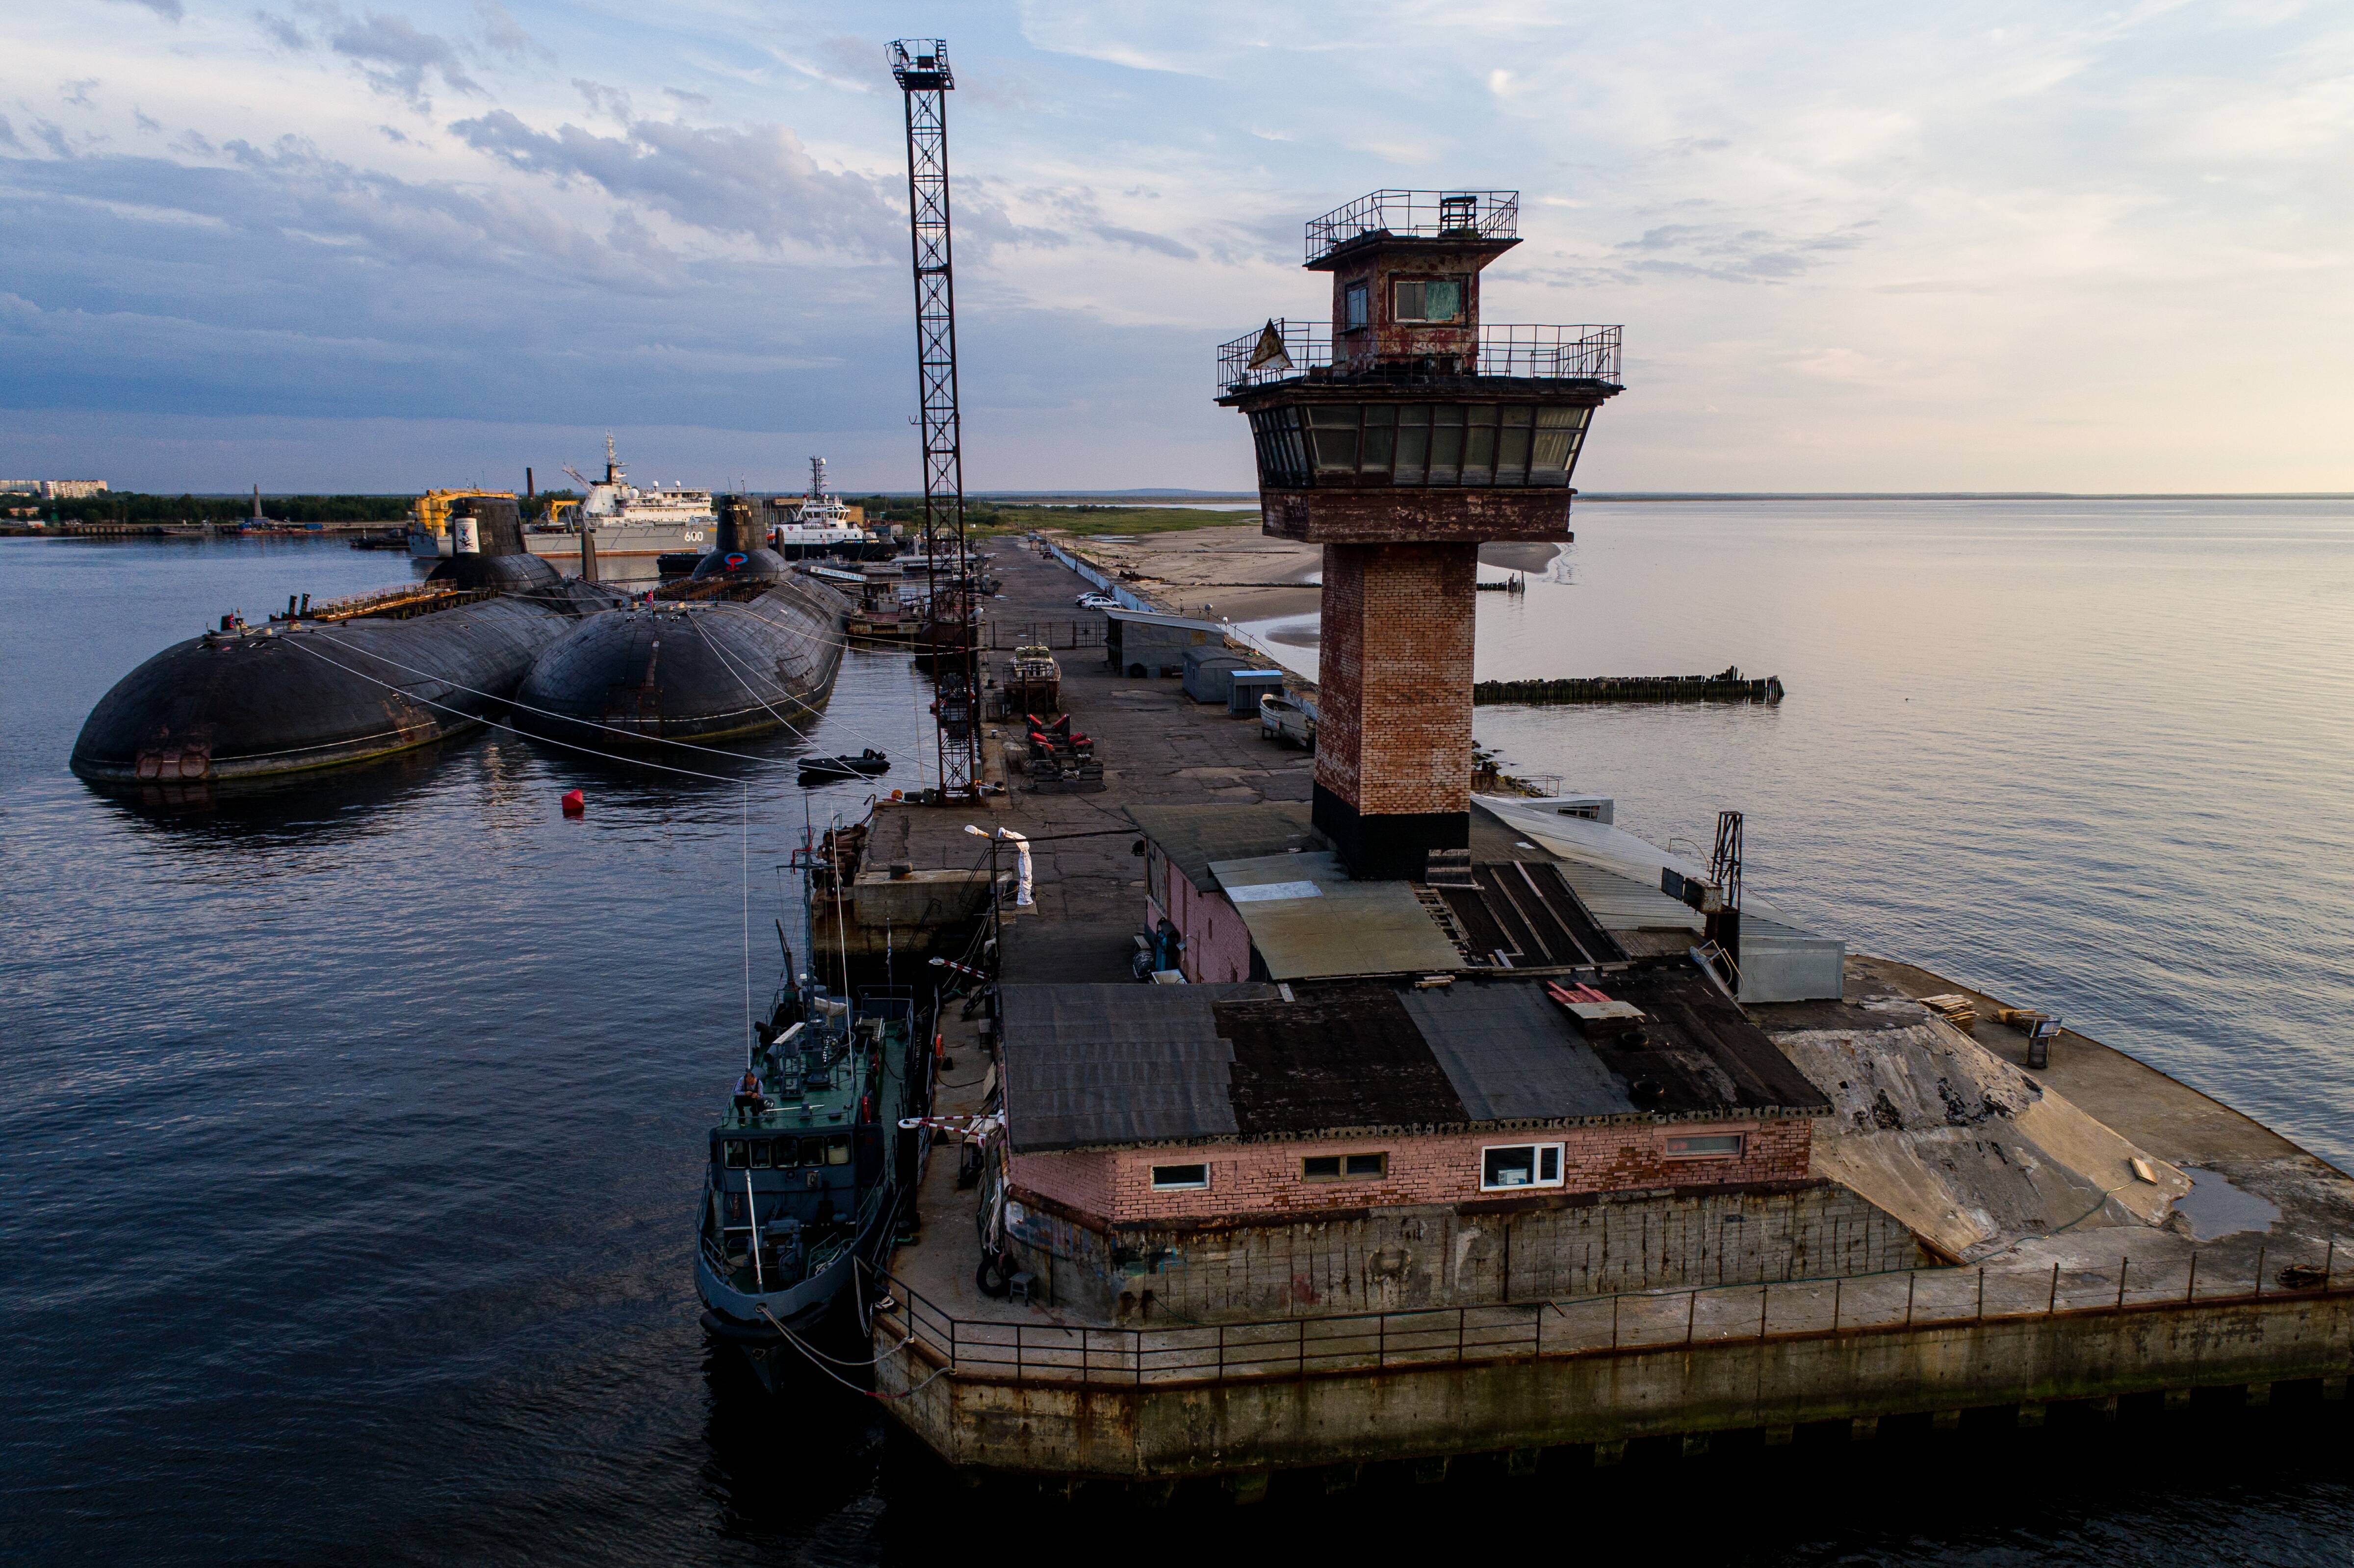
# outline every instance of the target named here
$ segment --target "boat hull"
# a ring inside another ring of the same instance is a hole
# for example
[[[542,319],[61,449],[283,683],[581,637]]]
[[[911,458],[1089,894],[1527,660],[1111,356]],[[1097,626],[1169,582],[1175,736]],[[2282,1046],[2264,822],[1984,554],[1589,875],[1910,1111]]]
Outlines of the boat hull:
[[[747,600],[657,602],[587,621],[542,654],[517,694],[516,723],[530,732],[567,744],[599,747],[752,736],[792,726],[828,696],[842,660],[843,599],[822,587],[796,577]]]
[[[551,604],[502,597],[404,620],[366,619],[198,637],[164,650],[124,676],[93,708],[75,742],[69,764],[76,776],[100,787],[132,788],[164,783],[231,784],[371,761],[472,729],[495,713],[521,684],[540,654],[574,626],[573,618]]]

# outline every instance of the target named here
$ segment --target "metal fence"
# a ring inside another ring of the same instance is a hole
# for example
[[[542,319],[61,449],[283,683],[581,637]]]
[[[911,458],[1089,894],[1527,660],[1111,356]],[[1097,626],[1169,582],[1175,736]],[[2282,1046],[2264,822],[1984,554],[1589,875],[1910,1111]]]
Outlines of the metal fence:
[[[1452,359],[1426,370],[1422,366],[1369,365],[1361,374],[1394,380],[1411,380],[1437,375],[1539,379],[1596,380],[1618,385],[1622,361],[1622,327],[1616,324],[1482,323],[1476,351],[1469,364]],[[1299,379],[1312,380],[1356,372],[1345,356],[1336,362],[1333,333],[1330,322],[1281,318],[1219,346],[1219,395]]]
[[[1432,238],[1510,238],[1517,237],[1518,191],[1384,190],[1375,191],[1307,222],[1305,260],[1311,264],[1338,248],[1372,235]]]
[[[1099,619],[1090,623],[1068,620],[986,620],[987,646],[991,651],[1004,651],[1024,646],[1044,645],[1055,652],[1106,648],[1108,624]]]
[[[1226,1323],[1115,1328],[1060,1324],[1045,1319],[964,1318],[947,1311],[880,1269],[870,1289],[889,1294],[901,1332],[956,1374],[1006,1380],[1140,1385],[1458,1365],[1532,1357],[1625,1354],[1661,1349],[2063,1316],[2164,1312],[2291,1298],[2307,1301],[2354,1293],[2334,1282],[2334,1242],[2324,1257],[2280,1268],[2268,1281],[2263,1254],[2254,1275],[2219,1279],[2196,1266],[2160,1271],[2123,1260],[2115,1271],[2069,1270],[2056,1264],[2050,1273],[1955,1268],[1608,1295],[1530,1304],[1413,1309]]]

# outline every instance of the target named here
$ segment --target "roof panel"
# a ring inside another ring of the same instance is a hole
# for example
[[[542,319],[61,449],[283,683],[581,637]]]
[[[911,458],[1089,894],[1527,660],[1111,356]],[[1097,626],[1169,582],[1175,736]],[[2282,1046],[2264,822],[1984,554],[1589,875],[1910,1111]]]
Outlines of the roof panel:
[[[1273,987],[1259,984],[1148,987],[1127,984],[1008,984],[1002,986],[1008,1140],[1016,1150],[1037,1151],[1102,1143],[1145,1142],[1232,1134],[1237,1129],[1228,1087],[1234,1048],[1218,1034],[1213,1008],[1222,1000],[1273,997]]]
[[[1538,984],[1457,982],[1453,986],[1405,992],[1400,1000],[1474,1121],[1606,1116],[1635,1110],[1623,1084],[1606,1069]]]
[[[1209,871],[1234,901],[1271,977],[1277,980],[1397,973],[1447,972],[1464,968],[1464,959],[1404,882],[1353,882],[1331,852],[1312,852],[1211,863]],[[1237,891],[1282,884],[1311,884],[1314,895],[1284,897],[1253,896]]]

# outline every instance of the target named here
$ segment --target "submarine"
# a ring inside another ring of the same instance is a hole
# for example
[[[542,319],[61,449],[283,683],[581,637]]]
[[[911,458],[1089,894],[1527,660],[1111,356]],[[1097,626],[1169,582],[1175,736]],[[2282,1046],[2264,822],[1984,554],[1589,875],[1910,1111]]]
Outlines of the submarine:
[[[719,541],[688,577],[616,613],[583,621],[540,654],[516,697],[517,726],[561,744],[599,747],[748,736],[784,727],[827,698],[839,668],[851,602],[830,587],[793,571],[779,553],[755,544],[749,504],[731,496],[719,507]]]
[[[578,624],[612,611],[626,596],[597,584],[570,581],[525,550],[514,501],[484,496],[463,503],[451,520],[457,550],[423,581],[312,606],[306,595],[258,627],[226,614],[216,628],[160,652],[126,674],[93,706],[72,747],[69,764],[76,776],[101,789],[233,785],[372,761],[471,730],[495,715],[523,683],[539,655]]]

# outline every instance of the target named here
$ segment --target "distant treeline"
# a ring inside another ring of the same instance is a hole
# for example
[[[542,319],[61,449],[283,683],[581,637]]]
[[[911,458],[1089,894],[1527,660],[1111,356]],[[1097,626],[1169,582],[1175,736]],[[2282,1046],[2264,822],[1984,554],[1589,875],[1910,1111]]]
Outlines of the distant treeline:
[[[19,506],[37,508],[39,515],[66,523],[86,524],[112,522],[134,524],[232,522],[251,514],[252,498],[154,494],[118,492],[86,498],[44,501],[33,496],[0,496],[0,510]],[[261,509],[270,519],[298,523],[401,523],[416,504],[412,495],[316,495],[265,496]]]

